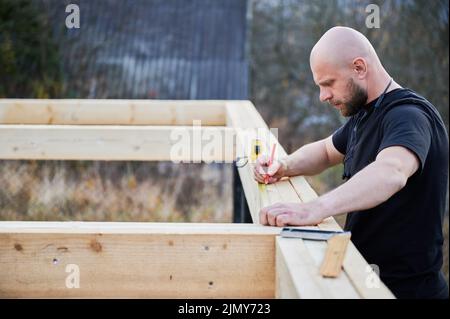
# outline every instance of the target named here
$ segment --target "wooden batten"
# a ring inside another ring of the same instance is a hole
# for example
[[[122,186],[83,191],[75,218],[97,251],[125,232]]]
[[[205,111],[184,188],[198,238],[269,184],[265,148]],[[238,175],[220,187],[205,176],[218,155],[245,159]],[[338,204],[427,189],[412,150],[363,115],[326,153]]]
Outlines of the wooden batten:
[[[199,162],[232,162],[234,158],[233,130],[225,127],[185,126],[125,126],[39,125],[0,125],[0,159],[68,160],[127,160],[150,161]]]
[[[205,126],[225,126],[225,101],[211,100],[194,101],[190,100],[129,100],[107,99],[0,99],[0,124],[41,124],[80,125],[192,125],[194,121],[200,121]]]
[[[56,222],[0,222],[0,298],[62,298],[71,297],[96,298],[274,298],[275,257],[274,229],[266,229],[252,225],[216,224],[188,224]],[[71,286],[70,277],[74,269],[79,273],[79,287]]]

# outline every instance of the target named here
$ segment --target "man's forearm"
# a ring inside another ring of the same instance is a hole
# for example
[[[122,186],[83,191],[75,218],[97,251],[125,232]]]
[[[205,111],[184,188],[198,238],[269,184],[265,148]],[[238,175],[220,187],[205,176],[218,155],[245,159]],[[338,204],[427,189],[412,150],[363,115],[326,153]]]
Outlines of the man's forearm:
[[[401,189],[403,188],[407,180],[406,176],[393,166],[388,163],[378,162],[375,161],[359,172],[347,182],[334,190],[320,197],[316,200],[324,215],[323,218],[344,213],[369,209],[378,205],[384,202]]]
[[[307,176],[319,174],[320,173],[330,166],[328,157],[325,146],[324,140],[305,145],[287,157],[281,160],[284,162],[286,171],[285,176],[307,175]]]

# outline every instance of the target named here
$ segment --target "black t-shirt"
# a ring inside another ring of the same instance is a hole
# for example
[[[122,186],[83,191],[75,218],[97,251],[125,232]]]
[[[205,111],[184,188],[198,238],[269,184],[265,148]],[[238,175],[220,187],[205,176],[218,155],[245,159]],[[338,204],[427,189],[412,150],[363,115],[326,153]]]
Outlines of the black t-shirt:
[[[382,204],[368,210],[350,213],[347,217],[345,229],[352,232],[352,241],[369,263],[378,266],[382,280],[398,298],[425,298],[448,297],[448,287],[440,271],[443,261],[442,249],[443,241],[442,224],[445,211],[448,176],[449,144],[447,132],[440,115],[432,104],[409,89],[396,89],[386,94],[379,106],[375,107],[378,99],[368,104],[333,134],[332,141],[337,150],[345,155],[344,166],[345,177],[349,178],[374,161],[381,150],[393,146],[402,146],[412,151],[420,161],[420,169],[408,179],[406,186]]]

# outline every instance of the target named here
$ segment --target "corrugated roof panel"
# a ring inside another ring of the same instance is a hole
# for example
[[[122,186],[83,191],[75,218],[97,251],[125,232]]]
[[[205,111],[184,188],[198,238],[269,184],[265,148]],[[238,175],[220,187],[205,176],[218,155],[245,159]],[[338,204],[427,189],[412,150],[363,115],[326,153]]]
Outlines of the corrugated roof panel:
[[[245,0],[134,0],[130,1],[116,0],[78,0],[81,17],[81,29],[60,31],[61,21],[65,21],[65,4],[58,0],[35,0],[48,4],[44,7],[52,17],[49,21],[55,21],[55,30],[61,44],[61,53],[65,60],[64,67],[68,87],[76,97],[109,98],[207,99],[246,99],[248,88],[248,65],[245,55],[246,13],[247,5]]]

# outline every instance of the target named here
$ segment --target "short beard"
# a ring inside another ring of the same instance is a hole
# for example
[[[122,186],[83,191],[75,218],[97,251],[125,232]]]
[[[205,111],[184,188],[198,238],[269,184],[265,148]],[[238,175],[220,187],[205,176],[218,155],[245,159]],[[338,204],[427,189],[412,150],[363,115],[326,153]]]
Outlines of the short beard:
[[[358,113],[365,105],[367,101],[368,97],[367,91],[358,85],[351,78],[348,83],[348,87],[350,92],[350,97],[348,101],[342,104],[345,106],[341,110],[341,114],[346,117],[350,117]]]

